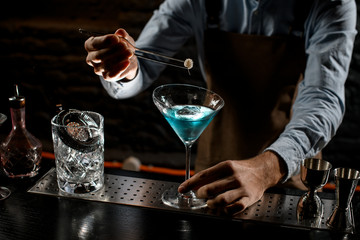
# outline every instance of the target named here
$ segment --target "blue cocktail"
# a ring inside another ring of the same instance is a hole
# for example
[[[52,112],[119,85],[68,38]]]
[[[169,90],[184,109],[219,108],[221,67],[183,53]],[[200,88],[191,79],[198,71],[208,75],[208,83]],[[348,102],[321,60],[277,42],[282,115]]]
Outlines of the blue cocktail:
[[[224,100],[217,94],[204,88],[190,85],[180,84],[168,84],[156,88],[153,93],[153,99],[155,104],[184,144],[186,151],[186,165],[185,180],[190,179],[190,158],[192,145],[198,138],[214,117],[219,110],[224,106]],[[195,193],[191,191],[186,194],[179,194],[175,189],[171,189],[164,192],[162,199],[165,204],[176,208],[193,209],[201,208],[206,206],[206,200],[196,198]]]
[[[196,141],[203,131],[207,126],[215,115],[216,111],[210,108],[202,106],[196,105],[177,105],[170,108],[165,108],[162,113],[171,126],[182,141],[188,144],[192,144]]]

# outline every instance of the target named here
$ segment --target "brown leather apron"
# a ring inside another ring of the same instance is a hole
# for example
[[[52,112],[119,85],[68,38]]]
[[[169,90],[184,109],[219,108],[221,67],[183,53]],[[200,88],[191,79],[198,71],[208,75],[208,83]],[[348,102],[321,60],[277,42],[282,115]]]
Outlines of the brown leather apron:
[[[205,52],[207,80],[208,88],[222,96],[225,102],[224,108],[220,111],[200,137],[199,141],[196,166],[198,170],[209,167],[221,161],[229,159],[247,159],[260,153],[276,139],[290,120],[290,112],[296,85],[304,69],[305,59],[303,41],[295,38],[285,37],[272,37],[236,34],[227,32],[207,30],[205,34],[205,40],[204,44]]]
[[[197,157],[194,170],[199,171],[226,160],[237,160],[246,159],[256,156],[277,139],[291,118],[291,109],[297,84],[302,78],[306,62],[303,38],[289,35],[283,36],[271,36],[247,35],[222,31],[218,29],[207,29],[204,33],[205,66],[208,88],[222,96],[225,102],[225,106],[212,121],[202,134],[198,142]]]

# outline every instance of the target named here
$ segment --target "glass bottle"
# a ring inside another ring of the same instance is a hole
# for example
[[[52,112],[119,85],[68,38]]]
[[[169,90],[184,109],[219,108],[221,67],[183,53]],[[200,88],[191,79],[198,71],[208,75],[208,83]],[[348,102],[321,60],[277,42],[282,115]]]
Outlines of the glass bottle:
[[[32,177],[36,175],[39,171],[42,151],[42,145],[40,141],[27,131],[25,124],[25,97],[19,95],[18,86],[15,84],[15,96],[9,98],[11,118],[12,122],[12,130],[1,145],[1,164],[6,175],[11,178]]]

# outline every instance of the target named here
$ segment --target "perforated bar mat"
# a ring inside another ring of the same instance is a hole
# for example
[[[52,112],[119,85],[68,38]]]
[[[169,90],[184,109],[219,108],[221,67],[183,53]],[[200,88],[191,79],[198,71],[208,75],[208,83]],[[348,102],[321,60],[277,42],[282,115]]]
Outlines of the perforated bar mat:
[[[164,191],[170,188],[178,188],[178,183],[139,178],[130,177],[105,174],[105,186],[100,190],[94,193],[77,195],[63,193],[57,186],[56,175],[54,167],[38,181],[28,192],[33,193],[94,201],[137,206],[149,208],[162,209],[174,211],[190,212],[194,214],[199,214],[213,216],[217,215],[207,208],[198,210],[182,210],[169,207],[163,204],[161,200],[161,196]],[[323,217],[315,221],[298,221],[296,212],[297,204],[299,200],[299,196],[265,193],[262,199],[239,214],[234,217],[234,220],[240,220],[264,222],[297,228],[316,229],[329,229],[326,225],[326,221],[331,214],[335,206],[335,200],[322,199],[324,206],[324,213]]]

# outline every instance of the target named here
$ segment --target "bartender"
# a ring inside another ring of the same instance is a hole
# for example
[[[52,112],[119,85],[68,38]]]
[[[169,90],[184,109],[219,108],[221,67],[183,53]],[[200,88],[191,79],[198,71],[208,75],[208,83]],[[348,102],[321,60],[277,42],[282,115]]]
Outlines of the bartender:
[[[173,56],[190,37],[194,37],[197,45],[199,63],[208,88],[222,96],[226,102],[224,107],[203,133],[199,140],[195,169],[197,173],[191,178],[180,185],[178,191],[184,193],[192,189],[197,191],[197,197],[206,198],[209,207],[219,209],[229,214],[234,214],[257,202],[268,188],[281,184],[286,184],[301,188],[300,181],[296,180],[303,159],[316,156],[327,144],[335,134],[342,120],[345,111],[344,86],[348,73],[356,30],[356,4],[354,0],[200,0],[165,0],[154,13],[135,43],[138,48]],[[133,38],[123,29],[118,29],[115,33],[97,37],[91,37],[84,43],[88,54],[86,61],[100,77],[102,83],[109,95],[117,99],[130,98],[150,86],[159,76],[166,66],[137,58],[133,53],[135,49],[124,40],[115,35],[122,36],[135,44]]]

